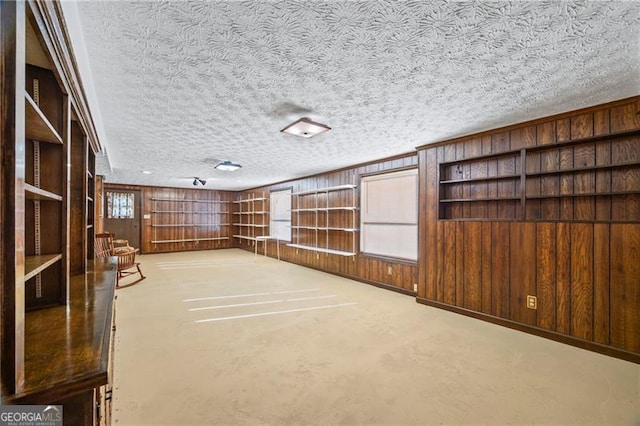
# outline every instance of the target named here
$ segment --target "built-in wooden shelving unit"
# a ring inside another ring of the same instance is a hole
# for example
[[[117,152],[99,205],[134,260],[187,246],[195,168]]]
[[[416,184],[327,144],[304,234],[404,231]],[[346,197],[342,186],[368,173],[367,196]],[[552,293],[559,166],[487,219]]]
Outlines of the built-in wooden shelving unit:
[[[3,212],[0,269],[0,373],[1,404],[63,405],[64,423],[76,425],[109,424],[111,386],[109,372],[113,339],[112,326],[116,272],[116,264],[110,258],[94,262],[94,243],[95,153],[100,147],[77,71],[60,5],[55,2],[0,2],[0,19],[2,26],[2,66],[0,70],[2,109],[0,130],[3,159],[0,175]]]
[[[292,193],[292,210],[293,215],[292,230],[294,230],[295,242],[286,245],[293,248],[343,256],[355,256],[357,252],[356,244],[358,231],[356,213],[358,209],[356,195],[357,185],[338,185],[309,190],[300,191]]]
[[[229,240],[229,201],[220,199],[214,200],[209,199],[156,197],[152,196],[150,199],[152,203],[152,221],[150,226],[153,230],[152,244],[195,243],[210,241],[220,241]]]
[[[240,244],[245,242],[250,245],[255,245],[257,237],[268,236],[269,220],[268,200],[263,194],[258,196],[250,196],[246,198],[233,201],[236,208],[233,213],[234,219],[233,226],[237,229],[234,233],[233,237],[239,239]]]
[[[632,208],[611,209],[611,205],[636,204],[640,202],[640,191],[639,180],[628,178],[640,172],[640,161],[635,157],[628,158],[627,154],[638,150],[638,130],[631,130],[512,150],[439,163],[439,220],[479,220],[548,221],[637,222],[640,218],[640,210]],[[615,217],[598,218],[597,209],[615,212]]]

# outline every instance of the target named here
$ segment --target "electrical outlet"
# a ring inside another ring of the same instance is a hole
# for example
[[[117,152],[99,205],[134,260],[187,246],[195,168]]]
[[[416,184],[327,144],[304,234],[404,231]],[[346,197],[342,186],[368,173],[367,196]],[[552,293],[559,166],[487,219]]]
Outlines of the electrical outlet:
[[[392,266],[388,266],[387,269],[387,275],[392,275]]]
[[[418,291],[418,285],[414,283],[413,286],[413,291],[416,292]]]
[[[532,295],[528,295],[526,304],[527,308],[536,310],[537,308],[537,297]]]

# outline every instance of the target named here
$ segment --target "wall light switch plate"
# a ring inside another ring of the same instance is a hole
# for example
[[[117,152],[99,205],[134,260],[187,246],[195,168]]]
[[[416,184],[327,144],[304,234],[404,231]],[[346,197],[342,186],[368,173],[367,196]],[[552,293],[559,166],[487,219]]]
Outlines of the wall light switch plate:
[[[392,266],[388,266],[387,269],[387,275],[392,275]]]
[[[537,308],[537,298],[536,296],[528,295],[527,298],[527,308],[536,310]]]
[[[143,219],[151,219],[151,215],[149,214],[144,214],[143,217]]]

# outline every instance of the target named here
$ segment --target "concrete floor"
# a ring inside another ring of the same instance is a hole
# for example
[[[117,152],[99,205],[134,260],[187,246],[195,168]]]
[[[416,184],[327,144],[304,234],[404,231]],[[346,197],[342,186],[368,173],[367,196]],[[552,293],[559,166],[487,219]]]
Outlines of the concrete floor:
[[[276,260],[237,250],[227,250],[141,256],[146,280],[132,287],[118,290],[113,416],[115,425],[225,425],[386,424],[392,425],[453,424],[640,424],[640,366],[416,303],[411,297]]]

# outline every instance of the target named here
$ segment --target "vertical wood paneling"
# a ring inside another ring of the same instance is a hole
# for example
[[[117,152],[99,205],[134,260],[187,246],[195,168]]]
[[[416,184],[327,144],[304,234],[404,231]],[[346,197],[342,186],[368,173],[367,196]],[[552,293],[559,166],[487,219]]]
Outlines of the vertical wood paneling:
[[[595,220],[600,221],[609,221],[611,218],[611,201],[610,197],[597,197],[595,201]],[[611,192],[611,171],[606,169],[596,171],[595,176],[595,192]],[[595,164],[600,165],[607,164],[611,164],[611,142],[602,142],[596,145],[595,160]]]
[[[610,109],[610,129],[612,133],[636,129],[640,128],[640,105],[640,101],[637,101],[621,106],[614,107]]]
[[[444,303],[444,273],[445,263],[444,248],[445,246],[444,241],[445,237],[444,232],[444,222],[440,221],[437,224],[437,245],[435,249],[437,259],[435,272],[436,276],[436,300]]]
[[[481,288],[482,260],[481,256],[482,252],[481,222],[463,222],[464,233],[463,236],[464,241],[462,251],[464,258],[463,281],[463,307],[481,312],[482,304]]]
[[[563,142],[571,140],[570,125],[570,118],[564,118],[556,121],[556,142]]]
[[[573,155],[573,148],[568,147],[566,148],[561,148],[559,155],[559,169],[562,170],[570,169],[574,168]],[[572,220],[574,212],[573,210],[574,206],[574,201],[572,197],[560,198],[560,220]],[[574,191],[574,178],[569,174],[564,174],[559,177],[560,194],[572,194]]]
[[[556,269],[557,282],[556,303],[557,310],[556,317],[556,330],[561,333],[569,334],[570,330],[571,320],[570,316],[571,310],[571,255],[570,224],[566,223],[558,223],[557,227],[556,244],[556,258],[557,262]]]
[[[593,224],[572,223],[571,228],[571,311],[571,335],[587,340],[592,340],[593,336]]]
[[[472,178],[483,177],[487,176],[487,166],[486,162],[472,162],[467,165],[468,169],[468,174],[464,175]],[[481,217],[486,214],[486,204],[483,202],[475,202],[473,203],[466,203],[465,217]],[[486,183],[473,182],[468,184],[468,192],[463,196],[473,198],[486,197]],[[476,157],[482,154],[482,146],[481,139],[477,139],[465,144],[465,157],[468,158]]]
[[[481,245],[481,311],[487,314],[492,314],[492,241],[491,222],[482,222],[481,227],[482,240]]]
[[[466,161],[457,170],[454,165],[442,166],[448,179],[475,178],[519,173],[524,167],[526,197],[551,196],[547,198],[526,198],[525,211],[520,211],[518,202],[498,201],[470,203],[459,202],[460,215],[448,214],[442,218],[461,218],[465,221],[441,220],[436,227],[437,262],[436,299],[474,311],[510,319],[520,324],[530,325],[587,341],[638,352],[640,341],[640,194],[575,196],[616,191],[640,192],[640,173],[636,167],[607,167],[640,159],[640,142],[636,136],[554,147],[558,143],[640,128],[640,101],[636,101],[554,117],[528,125],[499,129],[452,142],[438,147],[437,166],[423,171],[435,174],[440,163],[538,146],[550,149],[526,151],[526,163],[518,155]],[[518,196],[521,190],[516,180],[499,179],[442,185],[449,198],[482,198]],[[527,294],[538,296],[538,310],[526,309]],[[493,219],[485,222],[468,221],[476,218]],[[583,167],[585,171],[568,171]],[[605,168],[588,170],[599,165]]]
[[[611,261],[610,318],[610,337],[611,345],[633,352],[640,353],[640,244],[640,226],[636,224],[611,224],[611,248],[610,257]]]
[[[536,325],[536,311],[526,307],[526,301],[527,295],[535,295],[536,289],[536,265],[531,260],[536,258],[536,232],[535,223],[510,223],[510,230],[510,318],[515,321],[522,323]]]
[[[593,136],[594,126],[592,112],[571,117],[571,135],[572,139],[584,138]],[[595,214],[595,207],[593,197],[579,197],[575,199],[574,214],[573,220],[594,220]],[[595,166],[595,144],[588,144],[581,146],[574,147],[574,158],[573,162],[575,167]],[[574,192],[579,193],[591,193],[595,191],[595,173],[592,171],[580,173],[574,175]]]
[[[609,250],[610,236],[608,224],[594,224],[594,240],[593,261],[594,275],[593,277],[594,289],[593,295],[594,299],[594,310],[593,314],[594,332],[594,342],[609,345],[609,318],[610,314],[609,307],[610,277],[610,261]]]
[[[536,294],[538,299],[537,326],[550,330],[555,330],[556,326],[556,225],[552,223],[537,223],[536,238],[537,243],[536,248],[537,253],[536,257],[537,273],[537,289]]]
[[[444,298],[444,302],[452,305],[456,305],[456,282],[455,278],[456,274],[456,222],[447,221],[443,223],[444,229],[444,245],[443,249],[444,259],[444,264],[443,285],[444,289],[443,294]]]
[[[593,117],[594,127],[593,125],[594,131],[594,135],[598,136],[599,135],[604,135],[610,133],[610,120],[609,109],[602,109],[594,112]]]
[[[509,306],[510,302],[509,282],[510,278],[510,247],[509,243],[510,227],[508,222],[492,222],[492,286],[493,290],[492,295],[492,314],[504,318],[509,318],[510,314]]]
[[[497,175],[507,175],[516,173],[516,160],[514,156],[498,159],[497,166]],[[497,152],[508,151],[510,147],[509,132],[503,132],[492,136],[492,148]],[[500,180],[497,185],[497,197],[513,197],[516,192],[516,184],[514,180]],[[508,219],[512,219],[516,217],[515,202],[503,202],[499,204],[497,211],[497,217]]]
[[[464,222],[456,222],[455,242],[456,246],[455,257],[456,258],[455,267],[456,305],[461,307],[464,306],[464,291],[463,274],[465,263],[463,248],[464,248]]]
[[[427,264],[426,281],[426,297],[432,299],[436,299],[437,259],[437,231],[436,227],[438,203],[437,196],[438,177],[430,172],[425,178],[419,180],[426,180],[425,195],[425,227],[424,244],[421,246],[424,251],[424,260]],[[435,170],[437,166],[437,149],[431,149],[426,151],[424,158],[426,170]]]
[[[611,187],[612,191],[633,191],[637,194],[629,195],[619,195],[614,197],[612,203],[612,220],[617,221],[640,221],[640,184],[640,169],[636,168],[621,168],[610,171],[612,175]],[[611,153],[611,158],[613,163],[617,164],[640,160],[640,138],[626,138],[612,142]]]

